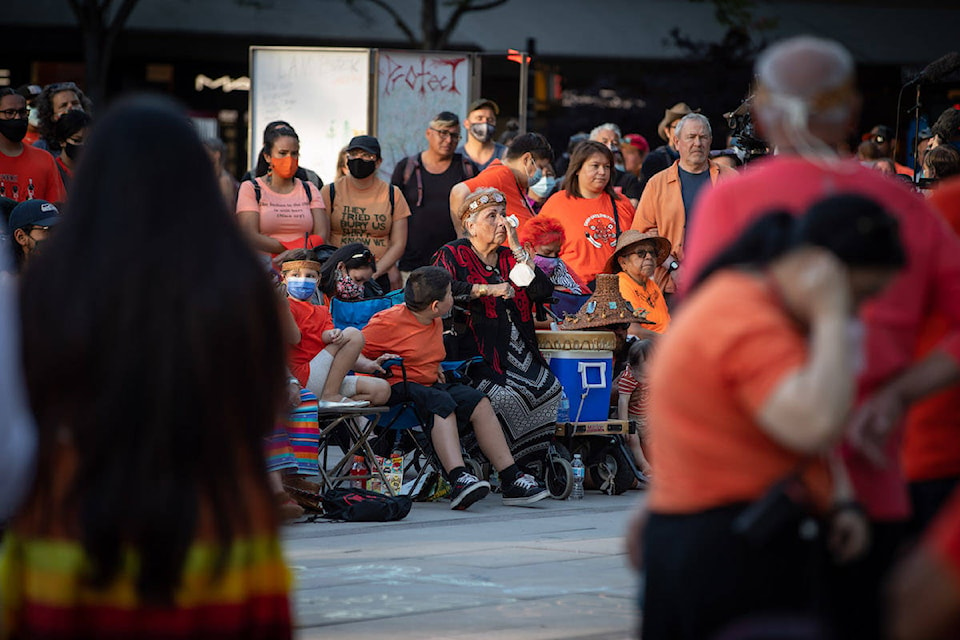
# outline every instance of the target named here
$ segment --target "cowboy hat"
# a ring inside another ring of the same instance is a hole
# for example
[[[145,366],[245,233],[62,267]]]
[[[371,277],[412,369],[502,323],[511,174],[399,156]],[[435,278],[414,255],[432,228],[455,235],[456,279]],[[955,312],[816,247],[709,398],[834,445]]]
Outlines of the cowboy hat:
[[[658,126],[658,135],[663,141],[668,141],[667,131],[667,127],[679,120],[686,115],[692,113],[697,113],[701,110],[693,110],[685,102],[679,102],[672,107],[665,110],[665,114]]]
[[[632,229],[623,232],[618,238],[615,251],[606,264],[604,271],[608,273],[616,274],[622,271],[618,258],[628,253],[642,242],[652,242],[655,247],[656,254],[654,258],[656,265],[662,264],[670,254],[672,246],[669,240],[652,232],[642,232]]]

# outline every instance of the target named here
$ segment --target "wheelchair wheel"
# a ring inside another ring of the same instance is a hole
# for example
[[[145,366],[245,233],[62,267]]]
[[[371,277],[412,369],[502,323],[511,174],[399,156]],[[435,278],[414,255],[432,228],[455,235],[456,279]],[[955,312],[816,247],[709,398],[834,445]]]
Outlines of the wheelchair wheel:
[[[486,478],[484,474],[482,465],[475,459],[468,456],[464,456],[464,463],[468,471],[480,480],[485,480]]]
[[[559,456],[549,458],[546,462],[545,475],[544,480],[552,498],[559,500],[565,500],[570,494],[573,488],[573,473],[572,464],[567,460]]]
[[[614,444],[610,444],[601,450],[592,474],[595,480],[599,485],[599,490],[608,495],[620,495],[631,487],[635,479],[633,472],[621,449]]]

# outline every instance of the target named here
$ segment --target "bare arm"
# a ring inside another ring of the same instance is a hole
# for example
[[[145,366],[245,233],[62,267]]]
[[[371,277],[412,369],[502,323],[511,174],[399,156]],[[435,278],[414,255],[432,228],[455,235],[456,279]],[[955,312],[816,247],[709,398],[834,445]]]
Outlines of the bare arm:
[[[314,208],[310,209],[313,220],[313,233],[323,238],[324,242],[329,243],[331,225],[329,216],[326,209],[318,208]]]
[[[450,205],[450,212],[452,223],[459,238],[463,235],[463,228],[458,213],[463,202],[470,193],[469,187],[464,183],[460,182],[451,189],[449,201]]]
[[[387,250],[381,258],[376,261],[377,271],[372,277],[375,279],[388,272],[398,261],[404,253],[407,240],[408,220],[406,217],[398,220],[393,220],[389,238],[389,245]],[[391,184],[390,189],[394,188]]]
[[[277,240],[269,236],[260,233],[259,216],[259,212],[255,211],[241,211],[237,213],[240,226],[254,248],[260,251],[273,254],[278,254],[285,251],[285,247]]]
[[[854,398],[855,380],[852,355],[847,344],[847,321],[852,303],[844,270],[833,256],[822,250],[809,249],[797,252],[783,259],[770,270],[787,308],[810,327],[809,354],[807,362],[784,379],[767,400],[757,417],[761,426],[768,435],[784,446],[799,452],[812,454],[823,450],[841,436]]]

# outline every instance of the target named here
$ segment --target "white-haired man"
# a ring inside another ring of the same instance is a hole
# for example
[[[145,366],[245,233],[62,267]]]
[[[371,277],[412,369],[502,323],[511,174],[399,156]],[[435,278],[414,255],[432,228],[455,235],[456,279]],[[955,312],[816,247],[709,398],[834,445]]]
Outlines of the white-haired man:
[[[864,361],[858,380],[861,403],[851,421],[842,455],[858,498],[871,520],[873,542],[867,556],[829,577],[838,637],[879,638],[880,605],[879,584],[901,542],[910,507],[899,459],[900,433],[905,411],[914,403],[960,378],[960,243],[926,203],[899,183],[853,161],[842,161],[834,151],[858,120],[861,100],[855,87],[854,64],[850,54],[838,43],[811,37],[795,37],[772,46],[757,60],[754,118],[762,134],[779,155],[746,171],[740,178],[714,188],[700,200],[687,242],[684,282],[692,283],[706,264],[753,220],[774,208],[798,214],[825,194],[852,193],[873,198],[898,219],[908,265],[887,289],[862,308],[860,319],[865,328]],[[946,336],[921,357],[917,355],[926,317],[937,315],[947,329]]]
[[[696,199],[708,188],[720,180],[736,175],[736,171],[711,160],[709,155],[712,142],[712,131],[708,118],[698,113],[689,113],[676,122],[674,133],[680,157],[670,167],[652,176],[645,187],[635,215],[632,228],[644,232],[653,231],[671,241],[672,251],[664,264],[659,265],[654,275],[654,281],[668,295],[676,291],[675,278],[678,274],[677,269],[683,264],[685,231],[689,227]]]
[[[642,193],[643,188],[636,176],[626,171],[623,155],[620,149],[620,144],[622,137],[620,128],[615,123],[604,123],[594,128],[590,134],[590,140],[598,141],[608,147],[614,155],[615,161],[614,172],[612,178],[612,184],[616,192],[626,197],[634,208],[637,206]]]

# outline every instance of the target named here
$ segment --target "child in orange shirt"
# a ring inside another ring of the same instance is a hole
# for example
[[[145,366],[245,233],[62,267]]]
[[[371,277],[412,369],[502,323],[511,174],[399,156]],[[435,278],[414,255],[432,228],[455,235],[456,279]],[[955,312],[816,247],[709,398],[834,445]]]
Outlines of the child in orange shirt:
[[[286,286],[289,308],[300,334],[290,347],[288,357],[291,371],[301,387],[309,389],[319,398],[318,409],[355,408],[384,403],[390,398],[390,386],[383,380],[364,376],[346,375],[354,367],[364,345],[363,335],[356,328],[336,329],[328,308],[308,302],[319,283],[321,266],[312,251],[298,249],[281,266],[283,281]]]

